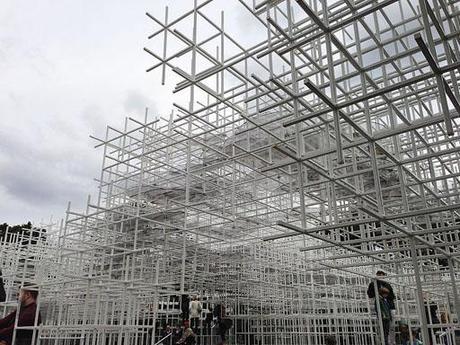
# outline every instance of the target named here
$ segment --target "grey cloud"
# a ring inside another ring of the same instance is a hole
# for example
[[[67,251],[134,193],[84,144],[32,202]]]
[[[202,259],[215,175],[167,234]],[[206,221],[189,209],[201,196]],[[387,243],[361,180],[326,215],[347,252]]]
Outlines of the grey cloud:
[[[0,37],[0,61],[4,62],[2,63],[7,63],[9,60],[8,55],[9,57],[9,50],[10,50],[13,43],[11,39],[7,37]]]
[[[37,204],[50,210],[59,205],[62,209],[68,200],[80,199],[83,191],[90,189],[89,185],[98,168],[98,161],[94,155],[86,154],[65,146],[60,147],[59,143],[50,142],[47,146],[32,146],[18,133],[6,133],[1,133],[2,143],[0,154],[0,185],[9,195],[11,199],[21,200],[24,204],[34,208]],[[50,141],[54,138],[43,138],[42,141]],[[86,152],[91,152],[89,147]]]
[[[39,77],[45,77],[54,72],[55,70],[55,65],[47,56],[42,47],[35,45],[30,42],[26,42],[21,38],[15,38],[11,36],[0,36],[0,60],[4,64],[3,68],[12,67],[16,68],[18,60],[26,59],[28,62],[27,70],[35,72]]]
[[[139,116],[145,114],[145,108],[148,107],[150,112],[156,113],[156,107],[153,101],[140,92],[135,90],[130,90],[127,94],[126,98],[123,104],[125,111],[129,113],[133,113]]]
[[[8,92],[8,98],[14,105],[18,109],[22,108],[22,106],[21,97],[14,92]]]
[[[51,214],[61,217],[68,201],[78,210],[83,208],[89,193],[94,195],[97,190],[93,178],[100,176],[101,152],[93,149],[95,143],[87,136],[91,134],[102,138],[107,124],[117,128],[123,127],[123,118],[128,115],[142,120],[146,106],[153,116],[161,106],[163,114],[170,111],[170,92],[165,88],[153,89],[152,75],[144,73],[151,61],[142,49],[146,37],[151,31],[151,21],[143,15],[147,11],[156,11],[159,5],[146,0],[136,1],[128,6],[121,2],[109,7],[103,2],[89,2],[81,5],[68,0],[60,3],[45,1],[32,8],[29,1],[19,0],[7,0],[4,10],[0,15],[0,108],[2,123],[0,127],[0,221],[17,222],[43,218],[47,219]],[[178,5],[175,1],[157,0],[161,3],[190,8],[188,2]],[[100,13],[108,19],[100,22]],[[122,22],[130,25],[130,31],[123,26]],[[34,36],[30,35],[30,29],[34,27]],[[66,16],[70,9],[72,16]]]
[[[83,130],[85,130],[89,133],[94,134],[102,134],[104,131],[104,129],[108,123],[106,118],[107,114],[104,111],[99,105],[95,104],[90,104],[85,106],[81,113],[81,118],[83,121],[82,126],[83,124]]]

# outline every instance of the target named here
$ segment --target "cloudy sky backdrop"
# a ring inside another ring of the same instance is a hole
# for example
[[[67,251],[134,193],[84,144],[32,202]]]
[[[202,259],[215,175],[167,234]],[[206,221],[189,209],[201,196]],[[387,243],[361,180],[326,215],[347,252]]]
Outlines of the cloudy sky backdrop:
[[[171,85],[161,86],[158,73],[145,73],[146,69],[155,63],[142,48],[149,45],[147,36],[159,28],[144,14],[149,12],[162,19],[165,5],[170,5],[170,19],[193,6],[193,0],[103,0],[99,1],[49,0],[3,0],[0,12],[0,223],[16,224],[31,220],[34,224],[64,217],[67,202],[71,200],[73,209],[83,210],[88,194],[95,195],[98,189],[94,178],[98,176],[101,165],[101,151],[94,149],[95,142],[89,136],[103,137],[106,124],[121,129],[126,115],[142,120],[146,106],[152,115],[158,114],[167,117],[172,107]],[[213,3],[218,19],[220,10],[226,10],[226,30],[249,44],[254,43],[258,38],[250,33],[258,29],[242,13],[238,1],[219,1]]]
[[[148,36],[152,31],[152,21],[145,16],[145,11],[154,12],[170,1],[157,0],[115,1],[76,1],[70,0],[50,1],[3,0],[0,12],[0,222],[19,223],[29,220],[36,221],[63,218],[68,200],[77,210],[84,207],[88,193],[95,194],[96,184],[93,179],[99,172],[101,161],[101,152],[93,148],[95,143],[88,135],[103,136],[107,124],[120,128],[126,116],[142,119],[145,107],[149,107],[152,113],[168,113],[170,108],[169,94],[151,74],[144,73],[153,60],[143,51]]]

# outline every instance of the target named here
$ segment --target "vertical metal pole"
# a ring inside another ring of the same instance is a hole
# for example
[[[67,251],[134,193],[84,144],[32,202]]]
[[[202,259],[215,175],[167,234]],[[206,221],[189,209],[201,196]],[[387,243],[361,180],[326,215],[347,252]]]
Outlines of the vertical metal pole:
[[[459,296],[458,289],[455,276],[454,263],[452,257],[448,259],[450,277],[452,288],[452,289],[454,300],[455,311],[458,317],[460,316],[460,301]]]
[[[447,100],[445,86],[443,80],[442,75],[436,73],[436,81],[439,92],[441,107],[443,113],[445,117],[446,132],[450,136],[454,135],[453,127],[452,122],[449,116],[450,112]],[[431,24],[429,20],[426,4],[425,0],[418,0],[421,12],[426,35],[427,39],[427,44],[430,51],[436,62],[437,55],[433,37],[431,31]]]
[[[424,306],[424,301],[423,294],[422,285],[420,277],[420,270],[417,257],[418,256],[416,248],[416,243],[414,238],[410,238],[411,250],[411,254],[414,271],[415,278],[416,282],[416,289],[417,304],[420,316],[422,335],[422,340],[424,344],[429,344],[429,336],[425,311]]]
[[[375,295],[375,303],[377,311],[377,319],[380,332],[380,337],[381,345],[385,345],[384,330],[382,314],[379,297],[379,292],[377,284],[377,279],[374,279],[373,282],[374,291]]]

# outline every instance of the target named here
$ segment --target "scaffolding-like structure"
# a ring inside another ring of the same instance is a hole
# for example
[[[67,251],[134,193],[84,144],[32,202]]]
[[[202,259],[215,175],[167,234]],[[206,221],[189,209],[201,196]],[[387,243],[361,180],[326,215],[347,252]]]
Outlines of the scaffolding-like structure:
[[[144,122],[128,117],[122,130],[108,127],[104,138],[97,140],[104,153],[97,200],[89,199],[84,213],[68,208],[66,220],[49,232],[40,255],[31,256],[21,241],[1,247],[8,256],[5,280],[10,287],[21,278],[13,268],[13,260],[34,260],[31,273],[40,289],[42,306],[46,308],[43,324],[35,328],[39,342],[49,344],[156,344],[160,339],[160,325],[180,322],[182,295],[198,295],[204,305],[203,316],[217,303],[224,303],[235,325],[230,331],[232,344],[324,344],[325,335],[334,335],[341,345],[373,345],[383,341],[383,328],[365,291],[379,268],[384,270],[396,293],[396,320],[404,320],[412,330],[419,328],[425,344],[455,344],[455,330],[459,330],[460,194],[459,148],[460,8],[454,0],[260,0],[246,1],[192,0],[189,11],[173,18],[166,7],[164,14],[146,13],[152,21],[151,43],[144,49],[155,60],[149,71],[163,84],[173,85],[174,109],[168,118],[153,116],[146,111]],[[200,344],[216,344],[212,329],[207,330],[202,321]],[[246,26],[240,38],[235,35],[234,25]],[[227,5],[234,11],[229,20],[221,9]],[[436,305],[438,321],[426,310]]]

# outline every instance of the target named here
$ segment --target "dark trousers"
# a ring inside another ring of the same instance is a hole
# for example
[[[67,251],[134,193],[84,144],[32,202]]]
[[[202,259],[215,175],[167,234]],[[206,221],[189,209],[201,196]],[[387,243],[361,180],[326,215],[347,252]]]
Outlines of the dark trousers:
[[[391,321],[390,319],[386,319],[382,320],[383,327],[384,337],[385,344],[383,345],[388,345],[389,336]]]
[[[211,344],[211,339],[212,335],[211,324],[205,321],[203,325],[204,345],[208,345],[208,343]]]
[[[191,323],[190,321],[190,326],[195,333],[199,332],[198,331],[199,325],[199,321],[200,321],[199,317],[194,317],[190,319]]]
[[[219,322],[218,326],[218,330],[217,331],[220,338],[220,344],[221,344],[225,343],[226,339],[226,334],[227,328],[224,326],[222,322]]]

